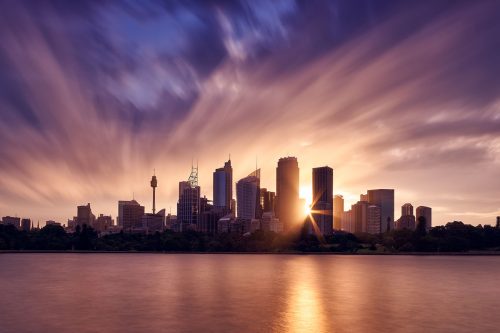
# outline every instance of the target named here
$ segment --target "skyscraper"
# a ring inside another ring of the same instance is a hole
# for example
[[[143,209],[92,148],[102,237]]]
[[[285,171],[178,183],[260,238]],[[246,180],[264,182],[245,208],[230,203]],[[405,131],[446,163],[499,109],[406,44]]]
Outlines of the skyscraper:
[[[198,185],[198,166],[192,165],[191,173],[187,181],[183,181],[179,182],[179,198],[177,206],[177,223],[179,223],[180,231],[186,231],[190,229],[196,229],[197,228],[201,211],[200,204],[201,206],[200,195],[200,188]]]
[[[177,206],[177,221],[180,225],[180,231],[185,231],[189,229],[195,229],[199,219],[200,209],[200,186],[194,186],[188,181],[180,181],[179,184],[179,198]]]
[[[381,228],[380,232],[383,233],[390,230],[394,230],[394,189],[376,189],[372,190],[368,190],[368,202],[373,205],[378,205],[381,210]]]
[[[231,205],[233,197],[232,189],[233,185],[232,174],[233,172],[231,164],[231,159],[224,163],[224,167],[216,169],[213,174],[213,203],[215,207],[222,208],[228,212],[232,209]]]
[[[424,206],[420,206],[416,208],[416,222],[418,227],[419,220],[420,216],[425,218],[426,226],[426,230],[429,231],[432,227],[432,209],[429,207]]]
[[[237,205],[237,216],[239,219],[250,220],[260,218],[260,168],[246,177],[238,181],[236,185]]]
[[[292,229],[293,226],[298,225],[301,215],[299,211],[299,171],[298,162],[296,157],[287,157],[285,158],[279,158],[278,165],[276,171],[276,186],[277,204],[276,211],[278,219],[283,223],[284,231],[286,232]]]
[[[312,212],[313,223],[316,223],[320,233],[323,235],[331,235],[333,230],[333,169],[327,166],[323,167],[313,168],[312,173],[312,184],[313,192],[312,190],[313,199],[311,212]]]

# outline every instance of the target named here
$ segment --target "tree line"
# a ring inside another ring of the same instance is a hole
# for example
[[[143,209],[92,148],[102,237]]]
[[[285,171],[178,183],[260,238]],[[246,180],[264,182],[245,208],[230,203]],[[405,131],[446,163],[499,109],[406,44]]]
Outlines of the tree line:
[[[66,233],[62,227],[57,225],[48,225],[38,230],[22,231],[11,225],[0,225],[0,250],[25,251],[144,251],[157,252],[323,252],[350,253],[381,253],[444,252],[489,251],[500,251],[500,228],[489,226],[473,226],[456,221],[432,228],[428,233],[425,229],[425,223],[419,223],[416,230],[394,230],[380,235],[354,234],[338,232],[331,236],[321,237],[310,235],[303,229],[287,234],[277,234],[273,232],[257,231],[249,235],[231,234],[232,233],[210,235],[192,231],[178,233],[168,230],[151,234],[116,233],[99,237],[95,230],[85,225],[72,233]]]

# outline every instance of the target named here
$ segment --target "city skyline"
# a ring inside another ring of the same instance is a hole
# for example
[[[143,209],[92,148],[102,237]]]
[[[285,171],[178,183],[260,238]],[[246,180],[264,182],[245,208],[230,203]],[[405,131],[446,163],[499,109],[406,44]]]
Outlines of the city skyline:
[[[151,188],[145,185],[155,168],[159,179],[156,195],[157,208],[175,211],[179,181],[187,179],[192,158],[198,159],[201,194],[211,198],[212,173],[230,153],[234,164],[233,182],[246,176],[258,157],[262,187],[275,191],[275,163],[281,156],[296,156],[300,164],[300,197],[310,196],[312,168],[327,165],[334,169],[334,194],[343,194],[346,210],[368,189],[395,188],[395,211],[405,203],[433,207],[433,226],[457,220],[476,225],[493,224],[500,211],[500,188],[495,180],[500,178],[500,117],[498,47],[496,41],[500,26],[495,14],[500,9],[497,1],[444,1],[403,5],[390,1],[365,1],[354,4],[348,1],[318,2],[236,2],[232,5],[214,2],[164,4],[152,1],[143,6],[89,2],[1,2],[0,7],[0,62],[2,90],[0,94],[0,215],[28,217],[35,221],[56,220],[62,222],[75,214],[75,207],[90,202],[95,211],[116,217],[116,201],[136,199],[151,212]]]

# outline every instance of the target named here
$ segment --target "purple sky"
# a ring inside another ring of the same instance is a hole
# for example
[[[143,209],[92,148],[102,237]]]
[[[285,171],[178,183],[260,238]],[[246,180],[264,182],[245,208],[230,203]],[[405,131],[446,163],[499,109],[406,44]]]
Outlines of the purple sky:
[[[301,174],[301,196],[310,198],[311,167],[328,165],[334,168],[334,192],[344,195],[350,205],[369,188],[396,188],[396,218],[403,202],[433,207],[435,225],[458,219],[470,224],[491,224],[500,212],[500,1],[419,1],[351,0],[327,1],[18,1],[0,0],[0,215],[16,215],[43,221],[51,218],[62,222],[76,214],[76,205],[90,202],[95,213],[117,215],[117,201],[134,198],[151,209],[149,181],[155,167],[159,182],[156,207],[175,210],[178,182],[188,178],[192,159],[199,159],[201,193],[212,199],[212,171],[232,155],[235,181],[252,171],[257,156],[263,185],[274,191],[277,158],[289,155],[298,157]]]

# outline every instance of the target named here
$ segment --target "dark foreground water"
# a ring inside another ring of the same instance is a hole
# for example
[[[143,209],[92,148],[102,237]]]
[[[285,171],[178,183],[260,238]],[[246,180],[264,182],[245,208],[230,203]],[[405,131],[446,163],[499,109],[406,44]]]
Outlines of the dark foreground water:
[[[127,254],[0,254],[0,332],[427,332],[500,332],[500,257],[329,256],[299,255]]]

